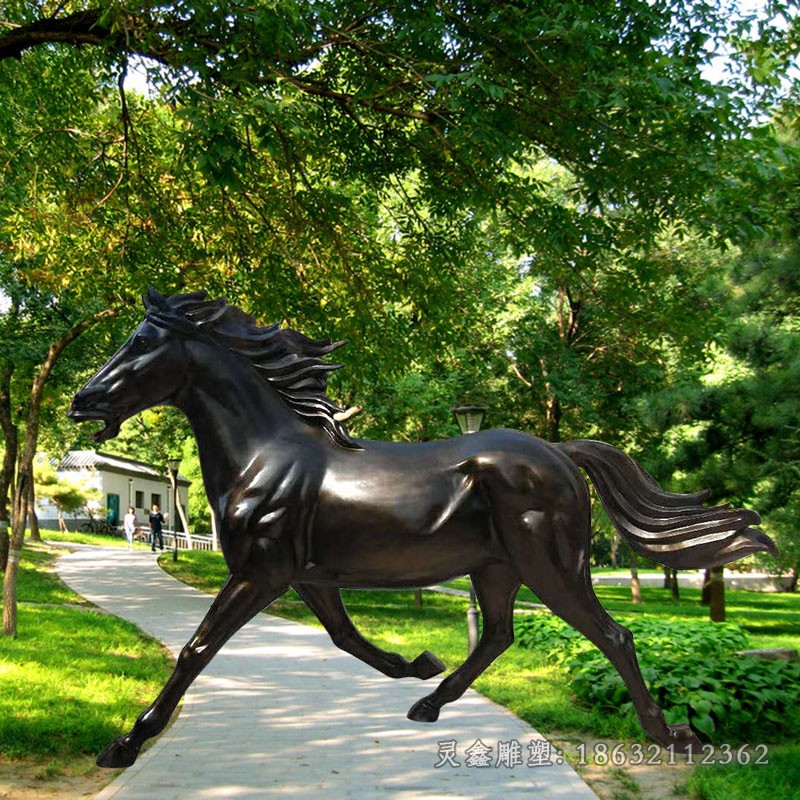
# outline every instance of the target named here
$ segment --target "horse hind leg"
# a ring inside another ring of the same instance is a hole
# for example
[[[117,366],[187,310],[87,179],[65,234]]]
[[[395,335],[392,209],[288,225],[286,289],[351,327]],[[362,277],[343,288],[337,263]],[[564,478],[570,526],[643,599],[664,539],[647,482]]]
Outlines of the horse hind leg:
[[[345,608],[338,588],[300,583],[293,585],[300,596],[324,626],[336,646],[347,652],[391,678],[415,677],[426,680],[444,671],[445,667],[444,663],[428,650],[422,653],[413,661],[409,661],[399,654],[385,651],[375,646],[361,635],[354,625]]]
[[[640,671],[631,632],[611,617],[601,605],[593,590],[588,567],[589,523],[575,553],[574,569],[563,563],[555,563],[546,556],[553,551],[531,542],[524,557],[517,565],[524,583],[556,614],[595,644],[614,666],[627,686],[641,725],[647,734],[663,747],[671,747],[674,752],[699,752],[703,747],[688,725],[668,725],[661,709],[649,693]],[[560,537],[568,537],[575,532],[564,529],[554,533]]]
[[[515,571],[506,565],[494,564],[482,568],[471,575],[472,581],[484,619],[483,631],[475,651],[450,675],[442,681],[434,692],[417,702],[408,713],[408,718],[420,722],[436,722],[442,706],[459,698],[479,675],[502,653],[513,643],[513,607],[520,581]]]

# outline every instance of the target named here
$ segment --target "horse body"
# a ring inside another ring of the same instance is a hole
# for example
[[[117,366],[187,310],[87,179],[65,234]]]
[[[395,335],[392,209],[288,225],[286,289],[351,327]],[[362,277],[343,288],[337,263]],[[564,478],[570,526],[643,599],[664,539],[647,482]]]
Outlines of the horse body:
[[[557,475],[560,458],[537,438],[513,431],[494,430],[442,442],[416,444],[363,442],[363,451],[335,451],[328,462],[313,525],[309,535],[309,579],[355,588],[426,586],[472,572],[492,562],[512,561],[504,539],[507,525],[502,516],[503,495],[517,479],[529,493],[526,511],[535,513],[547,505],[545,485]],[[577,482],[583,485],[576,468],[570,464]]]
[[[231,575],[178,660],[166,687],[129,732],[113,741],[97,761],[102,767],[132,765],[144,741],[162,731],[185,690],[224,643],[253,616],[293,586],[339,646],[390,677],[430,678],[444,670],[444,664],[427,651],[412,661],[377,648],[357,633],[342,604],[339,588],[417,587],[469,573],[485,620],[477,649],[430,694],[411,707],[409,718],[433,723],[443,705],[458,698],[481,672],[513,642],[513,606],[520,584],[526,584],[556,613],[593,641],[616,667],[628,687],[643,729],[660,744],[682,751],[696,751],[701,745],[687,725],[668,725],[641,678],[630,633],[607,614],[594,595],[589,574],[590,512],[588,489],[578,467],[587,470],[614,525],[638,553],[676,567],[722,564],[758,550],[776,552],[770,539],[747,525],[759,521],[755,512],[703,507],[701,496],[664,493],[638,465],[614,447],[596,442],[549,444],[527,434],[506,430],[487,431],[441,442],[410,444],[352,440],[335,416],[339,408],[325,396],[326,374],[333,366],[321,358],[341,344],[307,339],[293,331],[258,327],[252,318],[220,301],[206,301],[204,292],[165,299],[151,289],[145,300],[146,318],[128,341],[74,398],[70,414],[75,420],[104,420],[98,443],[116,435],[123,420],[153,405],[173,405],[185,414],[197,439],[205,488],[219,526],[221,547]]]

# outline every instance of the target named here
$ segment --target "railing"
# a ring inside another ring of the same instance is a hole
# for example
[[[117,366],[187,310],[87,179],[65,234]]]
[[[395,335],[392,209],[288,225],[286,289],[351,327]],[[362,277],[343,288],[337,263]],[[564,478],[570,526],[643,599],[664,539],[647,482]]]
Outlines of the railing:
[[[177,550],[200,550],[213,551],[213,539],[210,535],[196,534],[187,535],[186,533],[173,531],[164,529],[162,533],[165,550],[171,550],[176,548],[176,538],[177,540]],[[150,529],[146,526],[139,526],[136,541],[150,542]]]
[[[163,536],[165,549],[175,549],[177,539],[177,550],[204,550],[209,551],[213,550],[213,540],[211,536],[198,534],[187,535],[186,533],[163,530]]]

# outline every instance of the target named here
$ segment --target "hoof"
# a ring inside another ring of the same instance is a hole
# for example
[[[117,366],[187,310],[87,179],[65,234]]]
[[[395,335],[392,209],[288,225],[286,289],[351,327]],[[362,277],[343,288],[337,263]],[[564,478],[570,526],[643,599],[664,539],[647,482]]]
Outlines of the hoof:
[[[413,721],[429,723],[433,723],[437,721],[439,716],[439,708],[429,701],[426,697],[414,704],[406,716]]]
[[[426,651],[421,654],[412,662],[413,676],[421,679],[426,680],[442,672],[446,669],[445,664],[430,651]]]
[[[661,743],[666,747],[671,747],[675,753],[692,754],[699,754],[703,752],[703,745],[691,729],[689,725],[684,724],[668,725],[669,739],[666,743]]]
[[[98,766],[106,768],[123,768],[131,766],[136,760],[138,755],[138,749],[128,744],[121,737],[116,739],[101,753],[96,762]]]

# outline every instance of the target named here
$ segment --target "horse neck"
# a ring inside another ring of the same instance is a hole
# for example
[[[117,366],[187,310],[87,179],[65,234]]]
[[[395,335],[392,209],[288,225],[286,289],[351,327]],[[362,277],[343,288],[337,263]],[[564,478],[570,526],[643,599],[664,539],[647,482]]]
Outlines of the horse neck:
[[[220,357],[204,353],[200,358],[191,360],[202,366],[191,371],[191,379],[174,403],[188,419],[196,438],[205,485],[209,493],[221,493],[227,490],[230,484],[258,454],[262,455],[277,445],[277,441],[302,435],[302,424],[276,393],[243,358],[230,354]]]

